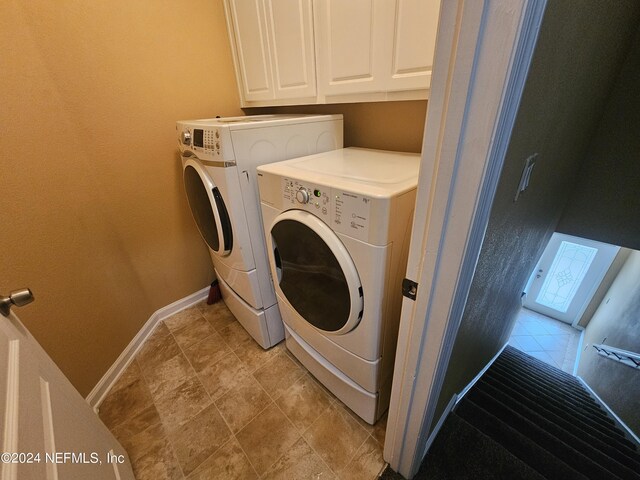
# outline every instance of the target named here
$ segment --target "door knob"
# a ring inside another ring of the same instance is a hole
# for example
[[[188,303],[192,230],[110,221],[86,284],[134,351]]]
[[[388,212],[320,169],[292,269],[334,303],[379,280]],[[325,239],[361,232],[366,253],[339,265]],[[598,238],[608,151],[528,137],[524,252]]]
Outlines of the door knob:
[[[0,295],[0,313],[4,316],[8,318],[11,307],[15,305],[19,307],[26,305],[34,301],[34,296],[30,289],[26,288],[25,289],[21,289],[10,292],[8,297]]]

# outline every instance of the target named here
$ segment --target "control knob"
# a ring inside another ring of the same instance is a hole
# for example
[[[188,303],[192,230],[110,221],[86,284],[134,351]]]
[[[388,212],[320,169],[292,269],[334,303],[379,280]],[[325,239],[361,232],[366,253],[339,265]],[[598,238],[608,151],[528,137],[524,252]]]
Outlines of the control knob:
[[[181,133],[181,140],[182,144],[186,145],[190,145],[191,143],[191,135],[190,131],[186,130]]]
[[[308,203],[309,201],[309,194],[306,189],[302,188],[300,188],[296,193],[296,198],[299,203],[304,204]]]

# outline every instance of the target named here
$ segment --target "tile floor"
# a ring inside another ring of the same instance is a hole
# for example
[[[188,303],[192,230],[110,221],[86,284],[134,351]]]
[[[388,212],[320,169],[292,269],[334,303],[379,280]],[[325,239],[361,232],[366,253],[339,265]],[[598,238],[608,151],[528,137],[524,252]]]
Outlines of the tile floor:
[[[581,332],[567,324],[522,307],[519,313],[509,341],[512,346],[568,373],[572,374],[579,345]]]
[[[286,349],[284,342],[266,351],[252,340],[221,301],[209,307],[203,302],[180,312],[160,323],[100,406],[99,415],[127,450],[137,479],[288,479],[375,479],[384,465],[382,454],[386,423],[385,417],[373,427],[362,421],[310,375],[307,371]]]

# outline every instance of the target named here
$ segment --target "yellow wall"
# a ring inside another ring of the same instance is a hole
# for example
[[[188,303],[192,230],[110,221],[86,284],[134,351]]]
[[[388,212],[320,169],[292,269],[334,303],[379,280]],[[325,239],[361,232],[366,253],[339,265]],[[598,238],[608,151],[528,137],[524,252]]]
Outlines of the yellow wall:
[[[390,102],[317,105],[282,107],[252,108],[245,109],[247,114],[270,113],[342,113],[344,117],[344,147],[352,146],[387,150],[420,153],[422,144],[427,104],[426,100]]]
[[[18,311],[22,320],[82,394],[87,394],[155,310],[206,286],[213,279],[209,257],[192,221],[182,189],[180,163],[176,152],[175,119],[241,114],[221,0],[161,2],[149,0],[71,1],[0,1],[0,257],[0,292],[27,285],[34,290],[37,302]]]

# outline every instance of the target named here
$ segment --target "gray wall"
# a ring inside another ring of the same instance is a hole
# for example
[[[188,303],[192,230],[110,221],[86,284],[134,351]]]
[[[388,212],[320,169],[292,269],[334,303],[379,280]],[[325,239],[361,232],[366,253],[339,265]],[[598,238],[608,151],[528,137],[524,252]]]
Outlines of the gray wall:
[[[621,247],[606,273],[588,305],[577,323],[578,326],[582,327],[586,327],[600,305],[612,284],[616,278],[629,256],[633,250],[623,247]]]
[[[520,305],[520,294],[538,258],[556,226],[573,185],[588,143],[602,114],[606,100],[634,33],[639,17],[639,5],[635,2],[583,1],[551,0],[548,4],[536,50],[501,177],[475,275],[438,403],[436,421],[453,394],[460,392],[500,349],[507,340]],[[538,162],[528,189],[515,204],[513,200],[526,157],[535,152],[539,153]]]
[[[625,62],[607,106],[603,117],[586,157],[579,184],[572,194],[558,228],[562,232],[640,250],[640,33],[638,29],[630,54]]]
[[[585,347],[580,359],[578,373],[589,385],[636,434],[640,434],[640,413],[638,401],[640,397],[640,371],[598,355],[590,345],[601,342],[606,337],[604,344],[635,352],[640,352],[640,251],[633,251],[625,263],[587,327],[585,331],[584,343]]]

